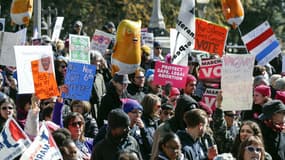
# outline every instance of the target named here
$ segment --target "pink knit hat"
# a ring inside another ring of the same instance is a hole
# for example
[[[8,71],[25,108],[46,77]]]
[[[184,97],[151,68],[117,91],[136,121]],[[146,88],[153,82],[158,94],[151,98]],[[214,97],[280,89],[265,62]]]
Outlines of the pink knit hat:
[[[269,86],[264,85],[261,85],[257,86],[254,90],[254,91],[259,93],[263,95],[264,96],[271,97],[271,90]]]
[[[284,105],[285,103],[285,91],[277,91],[275,97],[275,99],[281,100],[283,103]]]

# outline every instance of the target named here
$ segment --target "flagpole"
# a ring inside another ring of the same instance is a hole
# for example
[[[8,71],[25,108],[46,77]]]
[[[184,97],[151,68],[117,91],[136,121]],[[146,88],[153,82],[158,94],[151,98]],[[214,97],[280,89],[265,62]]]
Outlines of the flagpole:
[[[239,26],[237,27],[240,35],[241,38],[242,36],[242,34]],[[249,54],[249,52],[246,46],[245,47],[245,51],[246,49],[247,54]],[[244,45],[245,45],[244,42],[242,41]]]

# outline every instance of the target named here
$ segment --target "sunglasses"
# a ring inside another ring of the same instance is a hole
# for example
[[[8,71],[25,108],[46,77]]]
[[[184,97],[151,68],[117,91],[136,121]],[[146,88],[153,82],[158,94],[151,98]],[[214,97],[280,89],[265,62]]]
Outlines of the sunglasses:
[[[156,49],[163,49],[161,47],[157,47]]]
[[[250,146],[248,146],[244,148],[250,152],[255,152],[260,153],[262,150],[262,148]]]
[[[5,106],[1,108],[1,110],[5,110],[10,109],[8,110],[13,110],[13,107],[9,106]]]
[[[61,68],[66,68],[68,66],[64,65],[61,65]]]
[[[77,127],[77,126],[81,127],[83,124],[83,122],[81,121],[77,121],[79,122],[73,122],[69,124],[73,127]]]

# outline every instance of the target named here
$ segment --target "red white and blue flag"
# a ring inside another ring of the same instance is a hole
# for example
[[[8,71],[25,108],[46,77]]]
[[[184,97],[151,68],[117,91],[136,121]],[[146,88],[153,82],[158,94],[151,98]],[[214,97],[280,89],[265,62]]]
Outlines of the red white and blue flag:
[[[0,155],[2,160],[10,160],[15,158],[20,155],[28,148],[31,143],[31,142],[28,137],[25,133],[13,118],[12,117],[8,119],[3,128],[0,137]]]
[[[242,39],[250,53],[256,56],[255,58],[259,65],[264,65],[269,62],[274,58],[278,56],[281,53],[281,49],[278,41],[274,34],[272,29],[267,21],[266,21],[242,37]]]
[[[20,160],[61,160],[63,159],[59,150],[51,134],[47,128],[45,124],[45,122],[43,122],[38,135],[27,150],[22,155]]]

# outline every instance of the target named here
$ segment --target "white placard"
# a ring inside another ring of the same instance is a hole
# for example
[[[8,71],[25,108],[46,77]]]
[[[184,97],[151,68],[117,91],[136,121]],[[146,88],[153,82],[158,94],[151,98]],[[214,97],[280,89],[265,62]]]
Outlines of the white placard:
[[[13,47],[20,44],[20,39],[18,34],[16,33],[4,32],[0,32],[0,64],[3,65],[12,66],[16,66],[15,56],[14,52],[14,48]]]
[[[51,41],[55,41],[59,39],[60,34],[64,18],[65,17],[57,17],[56,20],[55,26],[54,27]]]

